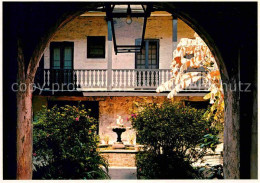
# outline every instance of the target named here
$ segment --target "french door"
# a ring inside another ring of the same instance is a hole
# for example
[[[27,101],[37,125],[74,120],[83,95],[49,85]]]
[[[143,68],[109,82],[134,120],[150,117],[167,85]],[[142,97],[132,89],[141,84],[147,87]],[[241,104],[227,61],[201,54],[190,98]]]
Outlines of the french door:
[[[73,51],[74,43],[72,42],[51,42],[50,45],[50,51],[51,71],[51,79],[52,83],[56,83],[65,85],[65,86],[71,83],[73,83]]]
[[[137,86],[150,88],[148,87],[155,86],[157,82],[158,84],[159,74],[159,70],[156,71],[152,69],[159,69],[159,40],[149,39],[145,40],[144,41],[144,45],[142,49],[141,53],[136,53],[135,65],[135,69],[137,69],[137,73],[136,78]],[[139,38],[136,42],[136,43],[141,40]]]

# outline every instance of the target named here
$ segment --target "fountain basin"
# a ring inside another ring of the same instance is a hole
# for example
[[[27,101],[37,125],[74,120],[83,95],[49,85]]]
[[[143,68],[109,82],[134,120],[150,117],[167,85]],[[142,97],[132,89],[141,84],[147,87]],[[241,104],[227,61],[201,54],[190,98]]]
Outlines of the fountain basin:
[[[125,147],[125,146],[122,141],[121,138],[121,134],[126,131],[126,128],[124,127],[118,127],[114,128],[111,130],[117,134],[117,142],[114,143],[112,147],[115,149],[124,149]]]

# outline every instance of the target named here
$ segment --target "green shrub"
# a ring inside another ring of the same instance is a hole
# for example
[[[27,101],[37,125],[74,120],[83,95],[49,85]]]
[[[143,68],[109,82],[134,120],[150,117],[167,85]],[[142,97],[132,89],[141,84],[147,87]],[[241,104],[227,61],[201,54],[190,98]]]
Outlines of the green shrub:
[[[50,109],[45,108],[37,114],[37,122],[34,122],[33,137],[33,159],[34,167],[33,178],[36,179],[101,179],[108,178],[107,171],[108,165],[105,159],[101,156],[97,150],[97,146],[99,139],[96,132],[97,121],[93,118],[88,116],[89,112],[84,109],[84,106],[79,107],[65,105],[67,106],[58,108],[56,106]]]
[[[219,165],[210,166],[209,164],[204,165],[206,166],[201,167],[197,167],[198,171],[199,179],[224,179],[223,170],[223,165],[219,164]]]
[[[201,148],[198,146],[202,138],[207,134],[217,134],[217,130],[213,127],[212,127],[210,122],[203,119],[204,110],[198,110],[189,106],[185,107],[179,104],[165,103],[161,105],[153,104],[149,104],[142,106],[142,110],[132,115],[131,119],[133,127],[136,130],[140,143],[144,145],[143,152],[138,153],[136,160],[138,175],[139,178],[152,179],[196,178],[195,170],[191,167],[192,163],[196,162],[206,154],[206,147]]]
[[[200,140],[201,144],[200,142],[200,147],[203,148],[205,147],[210,149],[214,152],[218,144],[220,144],[219,137],[215,136],[217,135],[209,134],[205,134],[207,135],[204,135],[202,139]]]
[[[197,178],[197,173],[189,163],[189,162],[180,157],[173,152],[166,155],[167,154],[156,154],[152,151],[146,150],[148,151],[142,151],[138,153],[136,157],[137,163],[137,168],[138,178],[141,179],[188,179]]]

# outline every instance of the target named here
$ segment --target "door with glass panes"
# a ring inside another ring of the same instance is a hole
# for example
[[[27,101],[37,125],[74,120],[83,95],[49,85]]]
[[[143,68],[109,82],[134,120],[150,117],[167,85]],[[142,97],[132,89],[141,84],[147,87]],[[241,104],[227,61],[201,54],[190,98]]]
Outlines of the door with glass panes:
[[[145,88],[149,89],[149,88],[153,89],[157,86],[159,78],[159,50],[159,40],[149,39],[145,40],[144,41],[144,45],[142,49],[141,53],[136,53],[135,63],[136,75],[136,84],[137,88]],[[139,38],[136,42],[141,41]]]
[[[60,88],[62,83],[64,87],[64,89],[70,89],[65,87],[68,86],[73,87],[73,51],[74,43],[72,42],[51,42],[50,45],[50,49],[51,67],[51,82],[60,84],[59,88]]]

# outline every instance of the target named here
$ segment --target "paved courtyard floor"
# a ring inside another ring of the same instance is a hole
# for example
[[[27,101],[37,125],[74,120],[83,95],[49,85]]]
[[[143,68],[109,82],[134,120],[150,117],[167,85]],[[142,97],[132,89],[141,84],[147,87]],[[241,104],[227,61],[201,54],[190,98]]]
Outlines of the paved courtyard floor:
[[[137,179],[136,168],[137,167],[109,167],[109,175],[111,178],[111,180],[116,179]]]

